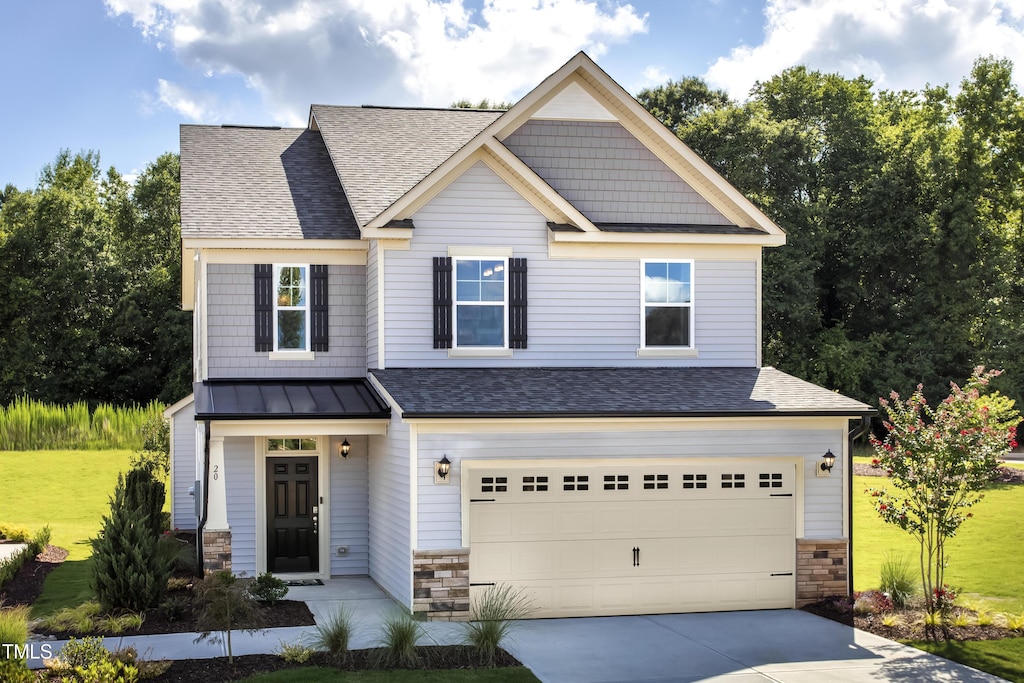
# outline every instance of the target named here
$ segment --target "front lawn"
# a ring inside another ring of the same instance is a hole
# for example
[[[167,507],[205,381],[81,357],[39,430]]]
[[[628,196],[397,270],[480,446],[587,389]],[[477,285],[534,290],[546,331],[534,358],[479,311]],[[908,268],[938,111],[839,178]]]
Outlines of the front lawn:
[[[985,498],[972,510],[974,517],[965,522],[957,536],[948,542],[949,567],[946,572],[946,583],[968,597],[982,599],[992,611],[1004,611],[1018,614],[1024,611],[1024,573],[1019,570],[1019,554],[1024,544],[1024,486],[1000,484],[986,489]],[[883,523],[872,506],[871,498],[863,492],[868,488],[883,486],[887,480],[877,477],[855,476],[853,489],[854,503],[853,523],[854,537],[854,584],[857,591],[879,587],[881,564],[887,552],[902,552],[916,569],[918,565],[919,545],[911,536],[894,526]]]
[[[108,500],[116,485],[118,473],[128,469],[131,451],[125,450],[85,451],[0,451],[0,481],[5,486],[0,501],[0,521],[35,531],[48,524],[52,530],[51,544],[69,550],[68,559],[47,577],[43,595],[32,607],[32,615],[35,619],[67,606],[75,606],[92,598],[88,583],[88,563],[91,556],[90,538],[95,536],[100,529],[102,516],[109,512]]]
[[[1009,639],[989,641],[952,641],[946,642],[912,641],[908,644],[920,649],[992,674],[1016,683],[1024,683],[1024,638]]]

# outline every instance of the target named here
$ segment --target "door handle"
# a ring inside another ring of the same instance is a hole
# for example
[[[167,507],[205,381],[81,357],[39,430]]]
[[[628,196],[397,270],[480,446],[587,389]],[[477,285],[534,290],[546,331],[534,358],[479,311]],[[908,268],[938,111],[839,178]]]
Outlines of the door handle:
[[[640,567],[640,549],[637,547],[633,547],[633,567]]]

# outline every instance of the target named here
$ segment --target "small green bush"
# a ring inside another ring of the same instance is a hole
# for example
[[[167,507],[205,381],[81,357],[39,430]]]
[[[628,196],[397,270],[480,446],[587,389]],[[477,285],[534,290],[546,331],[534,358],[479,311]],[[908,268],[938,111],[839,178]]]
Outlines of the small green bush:
[[[139,679],[139,671],[136,666],[117,660],[109,660],[91,664],[85,667],[76,667],[75,672],[80,683],[137,683]]]
[[[288,592],[288,588],[284,581],[274,576],[270,572],[266,572],[257,576],[248,586],[248,591],[257,602],[263,603],[272,606],[285,597]]]
[[[895,608],[904,609],[916,592],[920,581],[909,561],[903,554],[898,553],[892,554],[886,553],[881,566],[880,587],[881,591],[888,594]]]
[[[167,620],[173,622],[181,621],[191,612],[193,604],[190,596],[180,595],[175,595],[164,600],[158,608],[163,617]]]
[[[80,639],[72,637],[64,646],[53,661],[71,669],[78,667],[87,667],[92,664],[104,661],[110,658],[110,654],[103,645],[103,637],[87,637]]]
[[[27,642],[29,633],[28,620],[29,608],[22,606],[7,608],[0,607],[0,643],[15,646],[24,646]],[[34,680],[25,660],[16,656],[13,648],[0,648],[0,681],[16,683]]]
[[[302,664],[308,661],[315,650],[300,643],[292,644],[281,642],[277,653],[284,661],[292,663]]]
[[[125,477],[125,504],[130,507],[137,508],[143,512],[144,518],[154,537],[159,537],[162,530],[162,511],[166,496],[166,491],[163,482],[158,480],[152,471],[145,468],[132,468]]]
[[[381,647],[378,653],[378,665],[388,668],[415,668],[419,662],[417,647],[417,642],[424,633],[420,625],[406,613],[402,613],[386,617],[382,628]]]
[[[317,624],[316,629],[317,633],[312,645],[319,650],[325,651],[332,657],[339,660],[344,658],[348,654],[353,628],[351,615],[344,607],[333,613],[322,622]]]
[[[5,540],[13,542],[23,543],[28,542],[31,537],[31,533],[29,529],[25,527],[20,527],[3,524],[0,524],[0,540]]]

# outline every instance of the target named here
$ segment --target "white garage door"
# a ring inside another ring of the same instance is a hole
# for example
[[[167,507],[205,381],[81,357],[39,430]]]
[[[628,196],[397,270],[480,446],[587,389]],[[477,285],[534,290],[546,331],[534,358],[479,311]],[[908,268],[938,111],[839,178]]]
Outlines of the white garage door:
[[[564,461],[525,468],[477,465],[469,468],[470,579],[474,594],[488,584],[504,583],[522,587],[533,596],[537,617],[613,615],[778,608],[795,606],[795,466],[791,463],[722,460],[711,464],[637,464],[624,461],[582,465]]]

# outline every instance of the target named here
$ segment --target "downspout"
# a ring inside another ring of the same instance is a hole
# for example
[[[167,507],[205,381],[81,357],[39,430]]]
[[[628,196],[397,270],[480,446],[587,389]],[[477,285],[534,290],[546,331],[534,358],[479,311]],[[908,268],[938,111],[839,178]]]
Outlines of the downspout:
[[[853,508],[853,449],[854,441],[870,431],[871,425],[871,418],[867,416],[861,416],[859,425],[851,429],[848,434],[848,451],[849,455],[847,465],[847,498],[848,508],[847,512],[848,526],[848,554],[847,561],[848,583],[848,594],[852,595],[854,591],[854,558],[853,545],[854,541]]]
[[[205,573],[205,569],[203,561],[203,544],[202,537],[204,528],[207,521],[208,513],[208,502],[210,443],[210,437],[211,424],[210,420],[204,420],[204,439],[202,497],[201,517],[197,526],[197,564],[200,576]]]

